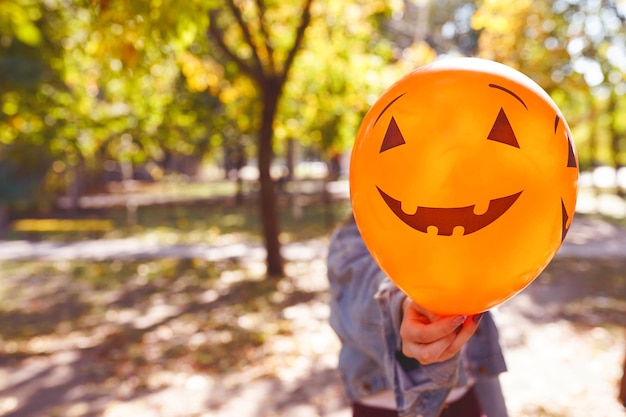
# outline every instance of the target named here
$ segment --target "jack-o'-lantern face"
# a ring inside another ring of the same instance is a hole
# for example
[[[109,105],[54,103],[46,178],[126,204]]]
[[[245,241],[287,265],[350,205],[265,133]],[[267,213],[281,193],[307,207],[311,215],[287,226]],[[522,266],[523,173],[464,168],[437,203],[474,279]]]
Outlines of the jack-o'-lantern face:
[[[530,283],[555,255],[571,223],[576,202],[578,173],[577,158],[570,131],[558,108],[541,88],[519,72],[497,63],[473,58],[443,60],[413,72],[386,91],[366,114],[353,149],[350,174],[351,196],[355,217],[367,246],[381,267],[398,286],[417,302],[438,313],[471,314],[491,308],[514,295]]]

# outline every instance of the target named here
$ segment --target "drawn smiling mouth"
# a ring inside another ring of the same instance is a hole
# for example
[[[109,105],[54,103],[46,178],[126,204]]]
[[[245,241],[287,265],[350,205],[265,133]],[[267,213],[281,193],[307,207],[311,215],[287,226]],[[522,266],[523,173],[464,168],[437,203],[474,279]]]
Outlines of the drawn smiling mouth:
[[[403,211],[401,205],[401,201],[394,199],[377,187],[380,194],[390,209],[397,217],[409,226],[414,229],[424,233],[428,233],[428,226],[435,226],[437,229],[437,235],[444,236],[452,236],[454,228],[460,226],[464,229],[463,235],[473,233],[487,226],[496,220],[506,212],[515,202],[523,191],[503,197],[490,200],[488,208],[486,212],[482,214],[474,214],[475,205],[461,207],[443,208],[425,207],[419,206],[414,214],[408,214]]]

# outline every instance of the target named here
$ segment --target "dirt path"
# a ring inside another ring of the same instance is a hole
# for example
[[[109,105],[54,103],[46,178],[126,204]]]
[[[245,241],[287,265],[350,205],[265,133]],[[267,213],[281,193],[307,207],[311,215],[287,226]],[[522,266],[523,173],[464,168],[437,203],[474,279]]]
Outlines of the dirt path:
[[[496,309],[494,315],[499,326],[509,371],[501,378],[511,417],[626,417],[626,410],[616,401],[626,347],[624,327],[626,321],[624,273],[626,260],[575,260],[563,258],[556,261],[546,274],[523,293]],[[325,322],[329,311],[322,299],[317,299],[287,310],[284,315],[295,323],[295,339],[275,340],[267,347],[276,372],[274,376],[257,376],[254,367],[231,377],[223,386],[216,377],[212,382],[224,400],[212,402],[214,408],[209,415],[220,417],[232,416],[331,417],[350,417],[334,367],[339,344]],[[584,282],[597,273],[622,277],[622,287],[616,292],[596,281],[594,286]],[[316,277],[302,278],[301,285],[311,286]],[[562,291],[572,284],[572,290]],[[612,305],[616,300],[622,304]]]
[[[298,302],[285,305],[276,323],[259,323],[254,314],[241,315],[236,324],[243,327],[277,326],[273,337],[256,350],[248,352],[248,365],[241,369],[221,372],[199,372],[186,367],[154,369],[146,380],[148,385],[127,395],[135,377],[131,374],[117,386],[106,381],[94,385],[94,364],[102,360],[102,351],[79,340],[68,340],[53,353],[0,361],[0,417],[96,417],[233,417],[349,417],[350,413],[335,368],[339,343],[327,323],[328,313],[323,240],[310,245],[290,246],[288,269],[290,277],[279,284],[288,287],[285,291],[310,295]],[[529,288],[494,311],[509,368],[502,381],[511,417],[626,417],[626,410],[616,401],[617,385],[626,348],[626,232],[603,222],[584,220],[575,224],[557,258]],[[94,246],[93,257],[105,259],[115,252],[132,252],[133,256],[159,256],[165,249],[180,256],[217,256],[216,248],[164,247],[132,243],[122,247],[118,242],[109,249]],[[86,247],[42,245],[34,253],[41,258],[90,254]],[[244,245],[219,250],[248,261],[248,268],[262,268],[262,256]],[[34,248],[25,242],[19,251],[0,242],[0,259],[11,259],[10,253],[21,255]],[[178,314],[166,304],[150,312],[159,317]],[[211,306],[218,294],[209,293],[204,296]],[[47,344],[47,338],[34,338],[32,343]]]
[[[493,311],[499,327],[509,369],[501,378],[511,417],[626,417],[626,410],[617,401],[618,383],[626,350],[626,232],[603,221],[581,218],[571,229],[566,243],[555,260],[538,280],[522,293]],[[317,299],[286,310],[284,315],[295,324],[295,338],[291,340],[276,340],[267,347],[271,353],[268,360],[275,362],[276,376],[255,378],[254,368],[232,376],[226,386],[213,379],[214,386],[220,386],[221,395],[214,398],[230,398],[213,402],[212,416],[225,417],[234,415],[253,416],[307,417],[311,416],[350,417],[334,368],[339,344],[327,324],[328,309],[323,300]],[[324,292],[326,284],[318,273],[299,278],[299,286]]]

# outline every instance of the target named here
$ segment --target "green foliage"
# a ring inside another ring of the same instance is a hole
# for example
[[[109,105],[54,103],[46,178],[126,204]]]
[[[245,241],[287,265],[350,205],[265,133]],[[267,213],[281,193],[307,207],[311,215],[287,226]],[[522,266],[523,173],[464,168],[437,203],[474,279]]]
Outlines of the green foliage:
[[[0,157],[3,178],[12,185],[0,188],[0,202],[31,196],[41,196],[41,185],[50,179],[51,166],[67,187],[72,168],[81,164],[97,173],[108,159],[136,163],[159,162],[178,154],[219,159],[223,148],[243,150],[254,157],[262,98],[253,81],[244,74],[256,64],[266,74],[278,73],[289,57],[303,0],[275,1],[236,0],[238,14],[225,0],[176,2],[169,0],[134,2],[118,0],[13,0],[0,2]],[[283,153],[287,139],[294,139],[325,158],[344,151],[350,147],[364,113],[385,88],[410,70],[445,53],[476,54],[512,65],[533,78],[551,94],[570,122],[583,167],[598,163],[623,163],[626,128],[622,114],[626,106],[626,40],[624,10],[620,2],[569,1],[510,2],[505,0],[421,2],[349,0],[340,2],[315,0],[306,37],[290,71],[274,124],[274,152]],[[240,66],[206,37],[211,12],[220,12],[215,24],[221,28],[234,56],[247,65]],[[36,165],[28,161],[28,154],[39,155]],[[415,28],[408,33],[401,24]]]
[[[22,196],[42,196],[37,190],[48,176],[45,168],[58,161],[59,175],[69,175],[69,168],[81,164],[90,167],[102,166],[106,159],[117,159],[138,162],[160,159],[171,153],[191,155],[208,150],[212,114],[220,102],[203,88],[198,88],[184,65],[191,43],[203,40],[206,14],[201,2],[187,2],[183,5],[166,2],[135,2],[111,1],[94,2],[85,0],[33,2],[23,0],[16,3],[0,2],[0,19],[2,30],[0,49],[0,152],[4,159],[9,158],[9,147],[18,147],[27,155],[30,149],[45,148],[34,153],[47,155],[45,163],[37,164],[37,170],[14,151],[10,153],[12,169],[5,167],[2,174],[14,177],[11,187],[19,189]],[[0,201],[11,202],[17,195],[4,187],[0,192]],[[36,27],[37,35],[27,35]]]
[[[599,2],[583,0],[574,2],[530,1],[509,2],[495,0],[484,2],[473,17],[472,22],[475,29],[481,31],[479,42],[481,56],[503,62],[519,69],[535,80],[552,95],[570,123],[583,168],[600,163],[612,165],[623,159],[626,152],[623,141],[610,142],[615,135],[623,137],[626,131],[617,116],[622,111],[625,101],[623,93],[626,89],[626,80],[623,75],[626,68],[625,24],[624,10],[615,2]],[[620,96],[612,105],[609,96]],[[609,118],[598,118],[603,114],[608,114]]]
[[[0,34],[4,36],[14,37],[22,43],[26,45],[33,46],[39,45],[42,39],[41,33],[37,26],[36,22],[41,18],[41,10],[39,9],[37,0],[16,0],[9,2],[3,2],[0,5]]]
[[[365,5],[354,2],[329,2],[318,4],[317,16],[309,30],[305,49],[297,61],[292,75],[286,87],[287,94],[282,104],[276,135],[280,142],[292,137],[304,145],[316,148],[322,154],[330,150],[337,152],[344,151],[353,141],[360,121],[371,103],[398,75],[386,70],[394,59],[391,42],[384,38],[379,29],[380,18],[392,10],[382,2],[369,2]]]

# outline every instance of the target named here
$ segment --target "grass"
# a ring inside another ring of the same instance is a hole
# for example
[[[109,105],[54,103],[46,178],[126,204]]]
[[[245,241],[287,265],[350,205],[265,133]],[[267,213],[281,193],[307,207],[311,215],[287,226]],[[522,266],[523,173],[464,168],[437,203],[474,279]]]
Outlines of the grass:
[[[224,235],[238,235],[249,241],[259,242],[262,240],[258,204],[255,196],[248,196],[242,203],[236,204],[234,198],[225,198],[222,182],[211,185],[198,184],[182,185],[176,194],[168,197],[175,199],[170,203],[164,203],[137,207],[135,225],[128,225],[126,208],[117,206],[82,211],[83,223],[89,226],[89,221],[107,222],[107,229],[98,228],[98,230],[62,227],[35,230],[31,228],[26,232],[18,227],[8,233],[5,239],[44,239],[54,241],[64,240],[69,241],[95,237],[108,238],[120,238],[132,236],[150,236],[166,243],[188,243],[211,242]],[[326,201],[319,195],[300,195],[298,213],[294,212],[293,199],[283,193],[278,200],[280,230],[282,242],[302,241],[326,235],[349,214],[350,208],[349,203],[343,200]],[[183,195],[190,198],[179,202],[175,197]],[[54,224],[66,224],[71,221],[56,220]],[[50,221],[40,222],[40,224],[49,225]],[[19,221],[14,225],[20,225]]]

